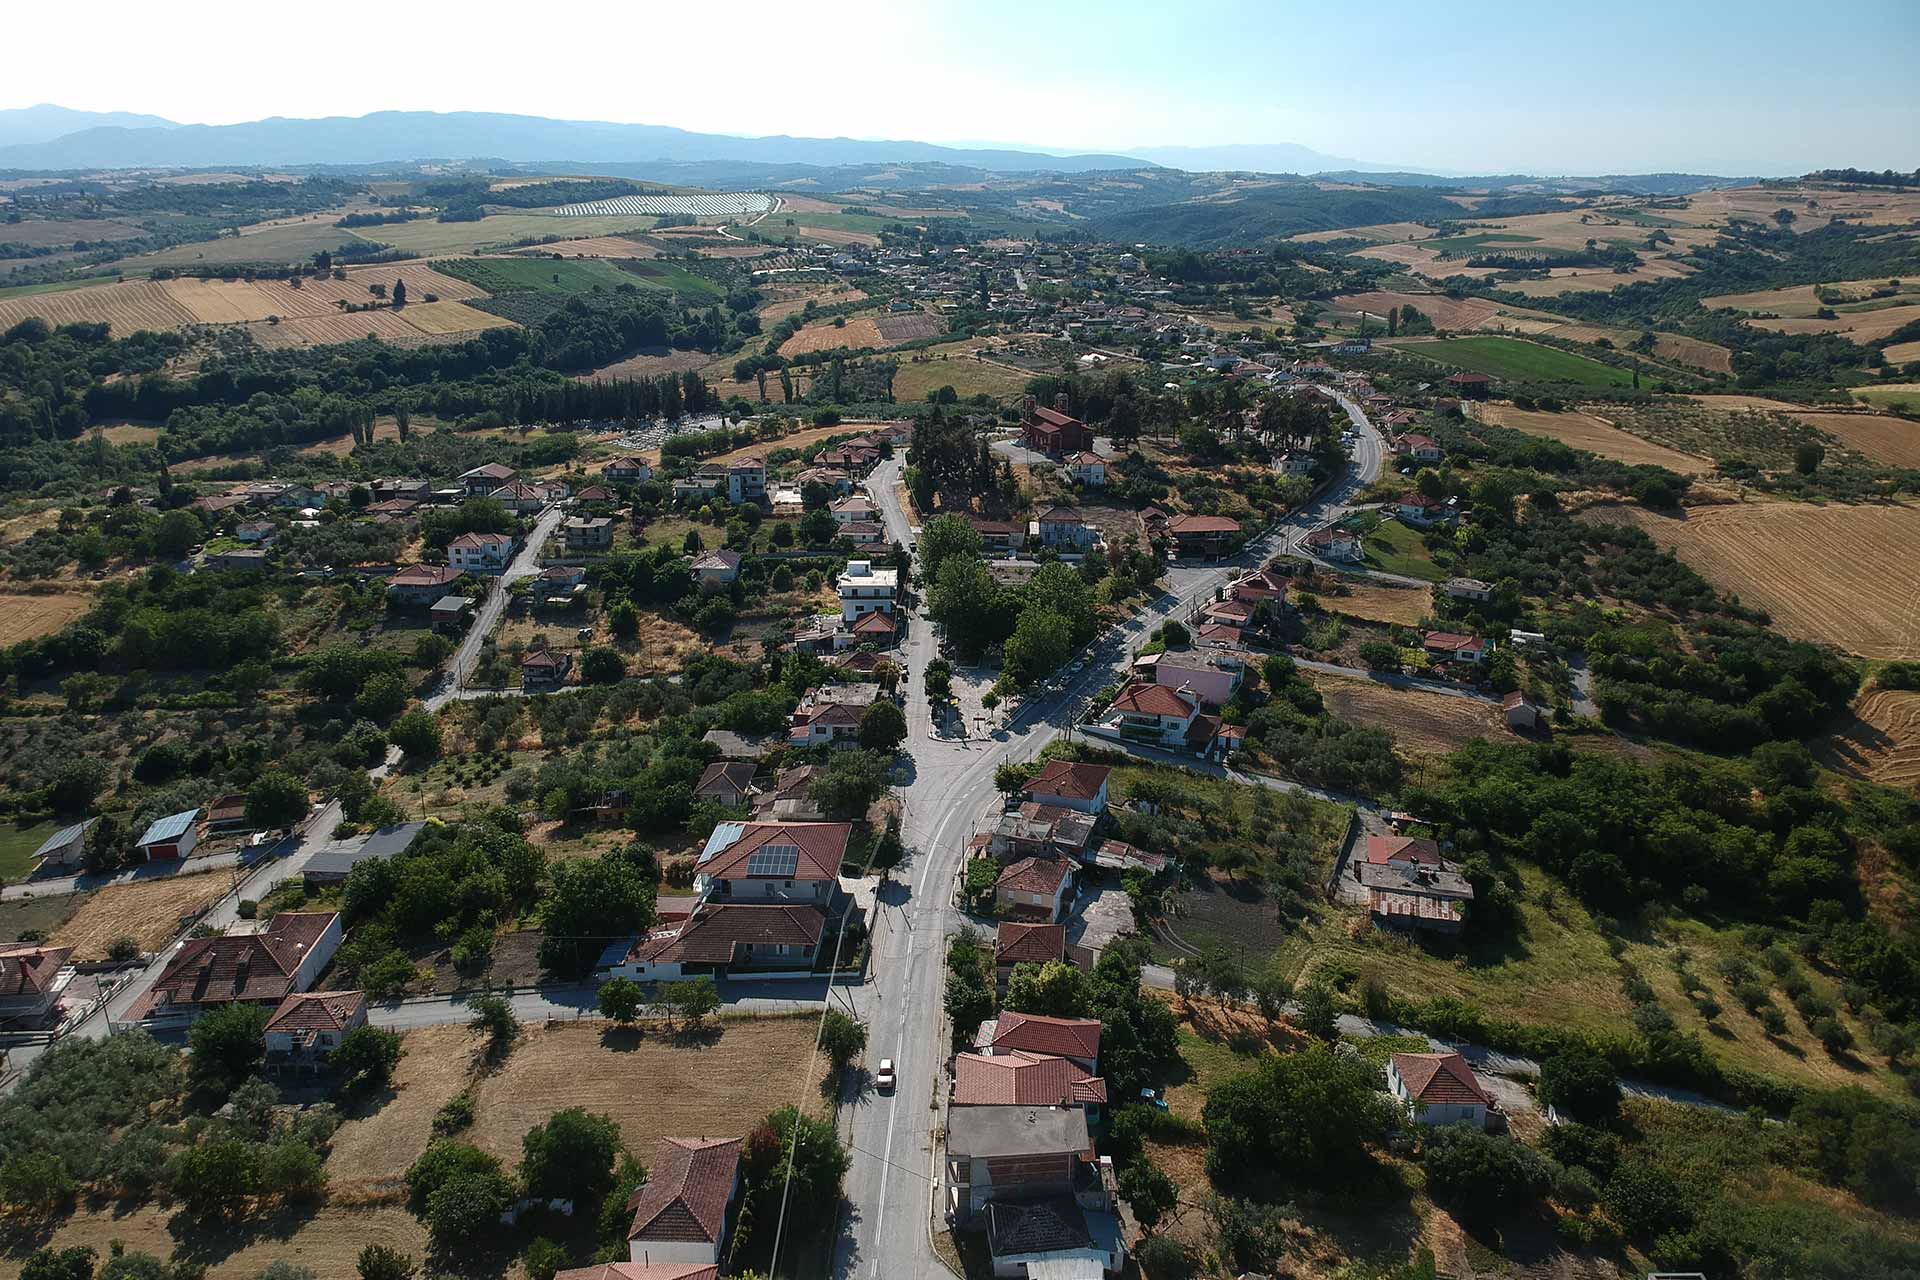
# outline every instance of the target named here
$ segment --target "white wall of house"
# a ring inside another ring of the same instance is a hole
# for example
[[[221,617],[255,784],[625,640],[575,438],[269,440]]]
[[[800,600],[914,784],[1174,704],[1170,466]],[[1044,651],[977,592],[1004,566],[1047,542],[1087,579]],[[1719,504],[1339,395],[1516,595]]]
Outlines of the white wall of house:
[[[344,933],[339,915],[335,915],[324,932],[303,959],[294,976],[293,990],[297,992],[308,991],[334,955],[343,940]]]
[[[1388,1084],[1395,1097],[1410,1107],[1419,1123],[1431,1126],[1466,1123],[1485,1128],[1487,1107],[1481,1104],[1431,1104],[1423,1106],[1415,1102],[1404,1081],[1390,1063],[1388,1069]]]
[[[1095,796],[1087,798],[1061,796],[1037,790],[1029,790],[1026,794],[1027,798],[1042,804],[1066,808],[1089,814],[1099,814],[1104,812],[1108,803],[1108,786],[1104,781]]]
[[[630,1240],[630,1261],[637,1264],[656,1264],[679,1263],[710,1265],[718,1263],[720,1250],[719,1245],[703,1242]]]

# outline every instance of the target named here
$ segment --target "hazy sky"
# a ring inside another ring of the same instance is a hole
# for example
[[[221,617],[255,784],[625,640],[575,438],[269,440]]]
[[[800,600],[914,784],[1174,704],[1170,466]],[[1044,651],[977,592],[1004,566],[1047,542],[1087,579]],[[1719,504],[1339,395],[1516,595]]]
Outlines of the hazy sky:
[[[1693,0],[1501,3],[1115,3],[1090,0],[843,0],[820,5],[663,1],[539,6],[424,0],[315,9],[228,0],[94,0],[78,19],[55,3],[14,4],[4,22],[10,48],[0,107],[49,101],[80,109],[146,111],[183,122],[226,123],[268,116],[355,115],[378,109],[485,110],[669,125],[712,132],[1019,143],[1052,149],[1121,150],[1134,146],[1293,142],[1352,159],[1458,171],[1795,173],[1826,165],[1920,168],[1920,0]]]

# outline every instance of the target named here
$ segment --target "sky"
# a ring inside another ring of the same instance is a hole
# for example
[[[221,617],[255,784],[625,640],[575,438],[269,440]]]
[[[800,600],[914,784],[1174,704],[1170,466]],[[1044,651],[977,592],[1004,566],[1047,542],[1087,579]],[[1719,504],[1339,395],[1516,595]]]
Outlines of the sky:
[[[376,110],[480,110],[667,125],[706,132],[1012,143],[1059,151],[1120,151],[1143,146],[1295,143],[1354,160],[1448,172],[1797,174],[1817,167],[1920,168],[1920,0],[1693,0],[1505,3],[1232,3],[1125,0],[830,0],[826,5],[661,3],[572,5],[556,11],[492,0],[423,0],[316,11],[249,0],[94,0],[80,25],[57,4],[13,5],[5,24],[14,56],[0,85],[0,108],[50,102],[79,109],[137,111],[188,123],[230,123],[270,116],[357,115]]]

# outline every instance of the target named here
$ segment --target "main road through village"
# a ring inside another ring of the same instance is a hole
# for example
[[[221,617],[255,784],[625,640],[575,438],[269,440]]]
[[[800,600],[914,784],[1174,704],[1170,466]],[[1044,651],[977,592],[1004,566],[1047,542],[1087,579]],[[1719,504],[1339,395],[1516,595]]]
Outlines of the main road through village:
[[[1231,580],[1279,551],[1296,549],[1303,534],[1342,518],[1354,493],[1379,476],[1384,443],[1356,403],[1336,395],[1357,432],[1347,474],[1307,505],[1254,540],[1235,559],[1212,564],[1172,566],[1160,597],[1094,643],[1083,672],[1052,694],[1029,701],[989,738],[936,737],[924,694],[924,671],[936,652],[935,628],[921,604],[912,610],[905,644],[911,765],[903,792],[903,839],[913,854],[882,892],[873,939],[870,981],[851,1000],[868,1022],[867,1062],[893,1059],[899,1085],[889,1095],[866,1090],[846,1100],[842,1128],[853,1148],[845,1195],[850,1206],[835,1240],[834,1274],[840,1278],[895,1278],[937,1275],[945,1268],[933,1252],[929,1224],[941,1176],[934,1137],[941,1073],[949,1047],[942,1038],[945,938],[960,923],[950,904],[967,839],[999,803],[993,773],[1001,763],[1028,761],[1081,715],[1091,694],[1114,679],[1117,670],[1164,620],[1185,616]],[[912,549],[914,537],[896,488],[903,464],[896,458],[877,467],[867,483],[892,541]],[[788,1213],[818,1213],[819,1205],[793,1205]]]

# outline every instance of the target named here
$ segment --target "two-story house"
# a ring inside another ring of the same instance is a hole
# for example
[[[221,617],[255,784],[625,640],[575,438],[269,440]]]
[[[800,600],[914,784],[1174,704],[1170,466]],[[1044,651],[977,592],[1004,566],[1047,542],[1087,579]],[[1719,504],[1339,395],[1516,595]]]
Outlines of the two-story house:
[[[968,514],[964,517],[981,538],[984,548],[988,553],[1004,555],[1017,552],[1023,547],[1025,540],[1025,527],[1015,522],[991,520]]]
[[[1420,463],[1437,463],[1443,461],[1445,457],[1444,451],[1437,441],[1426,435],[1417,433],[1409,433],[1399,436],[1394,442],[1395,452]]]
[[[403,605],[416,606],[428,606],[448,594],[451,587],[462,575],[462,571],[451,565],[428,565],[422,564],[404,567],[387,580],[387,593],[389,598]]]
[[[635,456],[622,456],[609,461],[602,469],[602,474],[607,480],[620,484],[633,484],[646,483],[652,479],[654,468],[643,459]]]
[[[722,589],[736,580],[742,560],[740,553],[725,548],[705,553],[692,562],[691,573],[703,591],[712,591]]]
[[[1188,731],[1202,708],[1201,697],[1191,689],[1156,683],[1132,683],[1119,694],[1109,708],[1108,724],[1126,738],[1161,745],[1177,747],[1185,742]]]
[[[578,554],[607,549],[613,544],[613,522],[609,517],[597,517],[571,517],[564,523],[564,533],[568,552]]]
[[[1204,708],[1217,709],[1233,699],[1244,679],[1244,662],[1238,654],[1223,649],[1166,651],[1151,659],[1152,676],[1156,684],[1177,690],[1186,689],[1198,694]]]
[[[996,1199],[1029,1202],[1055,1196],[1072,1197],[1093,1149],[1085,1111],[1080,1107],[1011,1106],[954,1107],[947,1116],[946,1153],[947,1213],[957,1226],[967,1224]]]
[[[1054,759],[1046,762],[1021,791],[1025,800],[1095,815],[1104,814],[1108,801],[1108,784],[1112,770],[1109,766]]]
[[[837,580],[843,623],[853,623],[870,613],[878,612],[890,615],[894,612],[899,576],[897,570],[876,568],[871,560],[850,560]]]
[[[203,938],[190,938],[180,944],[152,985],[136,999],[125,1016],[125,1026],[152,1021],[174,1022],[191,1019],[210,1009],[236,1003],[258,1004],[276,1009],[290,993],[308,991],[338,948],[345,935],[337,912],[278,913],[260,930]]]
[[[1182,514],[1167,521],[1166,532],[1174,539],[1178,553],[1183,558],[1217,558],[1241,537],[1241,525],[1230,517],[1190,514]]]
[[[764,459],[752,455],[729,465],[726,472],[727,495],[730,503],[737,505],[761,500],[766,494],[766,467]]]
[[[469,497],[485,497],[516,480],[519,474],[515,469],[499,463],[487,463],[460,474],[459,480]]]
[[[447,553],[450,566],[462,573],[496,574],[504,571],[512,559],[515,541],[509,535],[497,533],[469,533],[460,534],[449,543]]]
[[[833,501],[829,506],[829,510],[837,525],[844,526],[856,523],[874,524],[879,511],[873,503],[864,497],[853,495]]]
[[[1328,560],[1346,562],[1357,562],[1364,559],[1364,551],[1361,538],[1352,531],[1335,527],[1330,527],[1310,532],[1303,541],[1309,554]]]
[[[1068,552],[1081,551],[1099,542],[1099,533],[1096,528],[1087,524],[1079,510],[1068,506],[1054,506],[1041,512],[1035,521],[1031,533],[1042,545]]]
[[[349,1032],[368,1023],[364,993],[356,991],[291,992],[277,1007],[267,1022],[263,1034],[269,1062],[310,1063],[323,1059],[334,1051]]]
[[[1107,461],[1097,454],[1089,451],[1075,454],[1065,460],[1064,466],[1070,481],[1089,488],[1104,488],[1107,483]]]
[[[1453,514],[1453,508],[1447,503],[1416,492],[1409,492],[1400,496],[1390,509],[1400,520],[1414,527],[1424,528],[1448,520]]]

